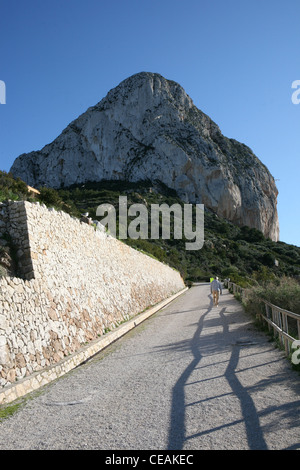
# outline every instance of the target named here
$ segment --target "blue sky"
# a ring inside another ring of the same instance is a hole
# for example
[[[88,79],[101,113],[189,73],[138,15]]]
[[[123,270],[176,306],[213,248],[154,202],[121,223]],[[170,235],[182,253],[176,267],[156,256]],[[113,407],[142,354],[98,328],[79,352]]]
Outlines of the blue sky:
[[[8,171],[16,157],[22,153],[40,149],[56,138],[69,123],[103,98],[108,91],[130,75],[143,71],[156,72],[181,84],[198,108],[210,116],[219,126],[223,134],[248,145],[274,176],[279,191],[278,204],[280,227],[280,240],[300,246],[299,202],[300,106],[292,103],[292,82],[300,79],[299,45],[300,0],[208,0],[50,0],[0,0],[0,79],[6,83],[6,105],[0,104],[0,169]]]

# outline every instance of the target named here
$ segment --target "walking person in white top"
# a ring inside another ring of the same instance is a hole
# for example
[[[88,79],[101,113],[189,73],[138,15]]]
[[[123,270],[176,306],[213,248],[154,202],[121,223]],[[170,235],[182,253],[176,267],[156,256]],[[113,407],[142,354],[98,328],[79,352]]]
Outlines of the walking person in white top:
[[[219,295],[221,294],[222,296],[222,286],[219,280],[218,281],[218,277],[211,282],[210,288],[211,286],[211,291],[213,298],[213,305],[218,307],[219,299]]]

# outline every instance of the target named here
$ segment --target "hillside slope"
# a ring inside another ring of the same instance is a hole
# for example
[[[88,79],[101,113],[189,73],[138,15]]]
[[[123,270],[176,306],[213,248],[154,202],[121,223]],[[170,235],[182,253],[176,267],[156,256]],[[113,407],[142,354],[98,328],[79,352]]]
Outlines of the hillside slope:
[[[293,277],[300,277],[300,248],[283,242],[274,242],[264,237],[260,231],[246,226],[240,228],[206,209],[204,219],[204,245],[202,249],[197,251],[186,251],[185,246],[185,239],[177,240],[173,238],[171,229],[171,240],[165,240],[161,238],[157,240],[128,239],[124,241],[133,247],[142,250],[160,260],[179,270],[186,280],[196,281],[207,280],[212,276],[218,275],[224,278],[230,278],[243,285],[266,279],[271,279],[275,276],[281,277],[285,275]],[[25,199],[38,200],[48,206],[63,210],[76,217],[80,218],[82,213],[89,212],[90,217],[94,220],[101,220],[95,216],[98,205],[105,203],[113,204],[118,215],[119,196],[127,196],[128,207],[134,203],[141,203],[149,207],[153,204],[183,204],[176,192],[158,181],[154,183],[147,181],[133,183],[105,181],[76,185],[63,189],[43,188],[40,195],[31,196],[23,182],[17,181],[10,175],[0,172],[0,200],[11,199]],[[7,253],[9,249],[9,240],[3,235],[2,240],[3,246],[0,250],[3,255],[3,267],[7,265]]]

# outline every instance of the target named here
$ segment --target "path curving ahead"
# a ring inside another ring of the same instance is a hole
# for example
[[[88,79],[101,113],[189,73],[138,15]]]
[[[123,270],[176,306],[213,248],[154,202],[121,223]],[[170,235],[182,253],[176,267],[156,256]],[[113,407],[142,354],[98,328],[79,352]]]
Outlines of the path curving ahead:
[[[300,375],[293,370],[282,352],[276,349],[264,334],[256,330],[238,302],[225,289],[218,308],[213,306],[208,284],[202,284],[192,288],[134,330],[86,363],[36,394],[15,415],[0,422],[0,449],[36,449],[175,450],[300,449]]]

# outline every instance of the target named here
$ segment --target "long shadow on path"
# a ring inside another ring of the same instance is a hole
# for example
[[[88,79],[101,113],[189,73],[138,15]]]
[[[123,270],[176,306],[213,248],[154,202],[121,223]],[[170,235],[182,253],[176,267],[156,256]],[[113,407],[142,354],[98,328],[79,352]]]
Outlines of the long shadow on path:
[[[197,329],[190,343],[190,347],[194,358],[192,361],[179,378],[173,389],[172,397],[171,420],[169,435],[168,449],[175,449],[177,450],[182,449],[185,441],[186,432],[185,427],[185,395],[184,388],[190,376],[201,360],[202,356],[199,350],[199,340],[204,324],[205,317],[209,314],[213,307],[212,303],[209,308],[200,318]]]
[[[233,393],[239,400],[242,414],[242,419],[238,421],[226,424],[222,424],[216,428],[210,428],[207,422],[207,429],[192,436],[186,436],[186,426],[185,428],[186,410],[185,397],[185,388],[192,373],[198,366],[203,356],[199,350],[203,345],[200,339],[204,326],[204,322],[211,311],[213,307],[211,300],[208,310],[201,316],[196,330],[194,335],[189,343],[189,347],[194,358],[181,375],[175,385],[172,392],[171,421],[169,432],[168,445],[167,450],[178,450],[182,449],[186,440],[208,434],[225,427],[234,425],[240,422],[244,422],[249,449],[254,449],[265,450],[267,447],[259,421],[259,418],[253,401],[249,393],[239,380],[235,372],[239,359],[240,348],[233,346],[231,354],[224,376],[231,388]],[[224,314],[226,307],[219,311],[221,325],[223,328],[223,333],[229,334],[228,323]],[[210,340],[217,344],[220,334],[215,338],[211,337]]]

